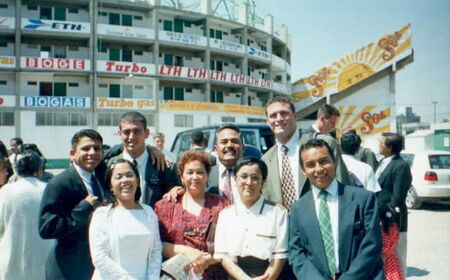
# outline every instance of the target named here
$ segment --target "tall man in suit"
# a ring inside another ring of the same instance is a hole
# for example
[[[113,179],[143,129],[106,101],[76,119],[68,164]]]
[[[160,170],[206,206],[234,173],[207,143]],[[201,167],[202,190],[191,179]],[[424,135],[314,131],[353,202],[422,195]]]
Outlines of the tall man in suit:
[[[51,179],[46,188],[42,199],[39,226],[39,232],[43,239],[57,239],[55,247],[51,251],[47,259],[45,277],[47,279],[71,279],[78,280],[91,279],[93,271],[88,242],[88,231],[90,216],[94,210],[98,206],[105,196],[105,191],[101,186],[103,178],[96,177],[95,170],[102,160],[102,137],[96,130],[85,129],[76,133],[71,140],[72,147],[70,153],[72,165],[60,174]]]
[[[152,164],[150,152],[146,147],[145,141],[149,137],[150,133],[145,116],[138,112],[134,111],[130,111],[122,115],[120,121],[118,134],[120,137],[124,147],[122,154],[112,158],[108,162],[108,166],[117,158],[124,158],[137,165],[140,175],[142,196],[140,201],[153,207],[156,202],[172,187],[178,185],[178,180],[174,167],[167,168],[163,170],[158,170],[156,164]]]
[[[382,134],[380,141],[379,151],[384,157],[380,163],[378,168],[375,174],[381,187],[381,191],[378,195],[379,203],[383,206],[388,206],[399,212],[399,218],[397,221],[400,233],[400,237],[397,243],[397,253],[399,258],[405,275],[406,275],[407,237],[407,208],[405,202],[406,196],[412,181],[412,177],[409,165],[401,158],[400,153],[403,148],[404,141],[402,135],[387,132]]]
[[[326,279],[356,280],[363,279],[384,279],[381,258],[381,250],[382,246],[380,225],[375,194],[369,191],[339,183],[335,178],[335,161],[332,151],[325,141],[318,139],[311,139],[300,147],[300,163],[302,171],[309,179],[312,186],[310,191],[292,205],[289,226],[289,260],[295,275],[299,279],[313,279],[317,280]]]

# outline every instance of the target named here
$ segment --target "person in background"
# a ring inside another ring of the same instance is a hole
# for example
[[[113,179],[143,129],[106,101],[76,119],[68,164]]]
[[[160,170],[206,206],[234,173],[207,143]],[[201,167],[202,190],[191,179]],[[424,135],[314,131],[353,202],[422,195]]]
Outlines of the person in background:
[[[222,264],[228,273],[235,279],[247,279],[255,277],[261,277],[261,279],[277,279],[282,270],[288,255],[287,233],[288,229],[288,213],[284,208],[264,199],[261,194],[268,172],[267,167],[263,161],[257,158],[245,158],[238,161],[234,169],[240,197],[233,205],[221,211],[216,228],[214,258],[221,259]]]
[[[17,170],[20,179],[16,182],[5,185],[0,191],[0,279],[10,279],[19,280],[32,279],[41,280],[45,279],[44,275],[46,258],[53,244],[53,240],[44,240],[39,236],[38,227],[39,209],[46,184],[38,179],[41,176],[43,168],[43,160],[39,155],[34,152],[25,152],[17,162]]]
[[[163,199],[156,203],[155,207],[155,211],[158,216],[161,236],[163,243],[163,257],[170,258],[178,254],[182,254],[190,260],[190,265],[185,269],[190,270],[191,268],[195,274],[203,273],[202,279],[227,279],[227,275],[220,263],[212,257],[212,248],[208,248],[207,244],[207,239],[209,235],[215,236],[211,226],[217,222],[219,212],[228,205],[228,201],[223,197],[215,194],[205,193],[205,187],[208,180],[208,175],[211,169],[211,164],[206,154],[202,152],[189,150],[183,154],[178,162],[178,168],[183,186],[186,190],[182,196],[176,201]]]
[[[16,173],[16,162],[17,162],[19,158],[18,157],[20,153],[21,144],[22,146],[23,144],[23,140],[19,137],[15,137],[10,140],[10,146],[11,154],[9,157],[11,164],[15,173]]]
[[[357,136],[359,144],[359,146],[358,150],[354,154],[356,159],[365,163],[371,166],[373,170],[373,172],[376,172],[378,165],[379,164],[375,154],[371,149],[364,147],[361,144],[361,138],[357,133],[355,129],[351,128],[348,128],[343,131],[342,135],[344,134],[351,133]]]
[[[172,162],[175,162],[176,160],[176,155],[165,148],[165,137],[164,133],[158,132],[160,133],[156,133],[153,137],[153,142],[154,146],[162,152],[167,156],[169,157]]]
[[[3,155],[0,155],[0,188],[6,184],[7,184],[9,180],[13,175],[14,173],[10,162],[8,157]]]
[[[6,146],[3,142],[3,141],[0,140],[0,156],[7,157],[8,157],[8,152]]]
[[[198,132],[193,133],[191,137],[191,150],[201,151],[206,152],[211,162],[211,165],[215,167],[216,163],[217,160],[215,156],[209,153],[205,150],[207,146],[207,141],[208,141],[205,137],[203,132],[202,131],[198,131]]]
[[[323,104],[325,105],[320,106],[317,113],[317,117],[315,121],[310,128],[301,131],[305,134],[308,133],[321,133],[331,135],[333,135],[332,131],[334,131],[334,138],[336,138],[335,131],[337,122],[340,116],[340,113],[338,109],[332,105],[328,104]]]
[[[89,231],[89,240],[91,256],[95,269],[93,279],[159,279],[161,267],[162,253],[162,246],[160,238],[157,217],[153,210],[150,206],[138,202],[141,194],[139,175],[137,167],[127,160],[119,158],[110,165],[106,174],[106,185],[109,190],[108,205],[97,208],[93,215]]]

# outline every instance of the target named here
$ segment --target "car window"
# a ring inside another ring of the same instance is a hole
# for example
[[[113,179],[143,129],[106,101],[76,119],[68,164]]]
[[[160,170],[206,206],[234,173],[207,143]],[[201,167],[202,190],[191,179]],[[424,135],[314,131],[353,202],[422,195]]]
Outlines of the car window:
[[[402,153],[401,152],[401,156],[411,167],[413,164],[414,158],[414,154]]]
[[[191,140],[190,142],[191,133],[187,134],[188,133],[185,133],[176,138],[176,140],[173,150],[172,148],[172,152],[176,154],[180,154],[185,151],[189,150],[191,146]]]
[[[431,168],[434,169],[450,169],[450,155],[429,155],[429,163]]]
[[[257,147],[257,139],[255,131],[243,130],[241,130],[241,134],[243,139],[244,145],[251,145],[255,147]]]

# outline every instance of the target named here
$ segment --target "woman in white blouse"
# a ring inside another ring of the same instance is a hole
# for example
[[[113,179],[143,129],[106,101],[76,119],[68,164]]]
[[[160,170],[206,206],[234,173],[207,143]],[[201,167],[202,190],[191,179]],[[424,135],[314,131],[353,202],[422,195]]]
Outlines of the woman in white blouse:
[[[162,246],[159,233],[159,229],[156,215],[150,206],[138,203],[141,193],[138,169],[130,162],[124,159],[118,159],[109,166],[106,176],[106,181],[111,191],[112,201],[110,205],[100,207],[94,212],[90,226],[89,235],[90,248],[92,259],[95,269],[93,279],[159,279],[162,259]]]
[[[278,206],[271,202],[267,201],[260,195],[268,173],[266,164],[258,158],[245,158],[237,162],[234,171],[241,200],[222,211],[219,216],[216,229],[214,258],[222,260],[222,264],[228,273],[235,279],[250,279],[256,277],[260,279],[277,279],[282,270],[288,256],[287,231],[287,212],[282,206]]]

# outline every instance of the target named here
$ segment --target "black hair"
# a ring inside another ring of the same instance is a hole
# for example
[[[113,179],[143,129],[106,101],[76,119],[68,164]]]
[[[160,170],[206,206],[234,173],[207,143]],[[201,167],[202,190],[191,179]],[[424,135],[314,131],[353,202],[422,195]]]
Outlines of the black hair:
[[[391,153],[396,155],[399,154],[404,147],[404,137],[397,133],[388,132],[384,132],[383,134],[382,132],[382,137],[384,137],[384,142],[385,146],[391,149]]]
[[[131,168],[135,174],[136,176],[137,182],[137,186],[134,199],[137,203],[142,195],[140,185],[140,178],[139,171],[137,166],[131,162],[125,159],[121,158],[116,158],[111,161],[111,163],[108,167],[105,177],[106,181],[106,186],[108,191],[107,196],[107,202],[112,203],[113,203],[113,208],[117,203],[116,199],[112,191],[111,181],[113,172],[117,164],[122,163],[127,163]]]
[[[244,157],[246,158],[239,159],[236,164],[234,168],[234,174],[237,174],[240,169],[244,166],[255,165],[253,164],[258,165],[260,171],[262,176],[263,181],[266,181],[268,174],[268,168],[265,162],[258,158],[254,157]]]
[[[147,128],[147,121],[144,115],[136,111],[131,111],[123,114],[120,119],[119,125],[119,129],[121,129],[120,123],[123,122],[127,122],[132,123],[136,122],[141,124],[142,125],[144,130],[148,129]]]
[[[328,119],[329,118],[332,116],[336,116],[339,117],[340,115],[340,113],[338,109],[332,105],[328,104],[324,104],[318,108],[317,117],[318,118],[321,116],[323,116]]]
[[[36,144],[32,143],[26,143],[21,146],[21,153],[24,153],[28,151],[33,151],[40,155],[42,158],[43,156],[42,152],[41,152]]]
[[[17,145],[23,145],[23,141],[22,138],[18,137],[15,137],[11,139],[11,141],[15,141]]]
[[[198,132],[193,133],[191,137],[191,141],[196,145],[202,145],[206,142],[206,138],[204,137],[204,133],[202,131],[198,131]]]
[[[354,155],[356,153],[360,146],[360,140],[359,140],[357,135],[352,133],[346,133],[341,136],[340,141],[341,149],[344,154]]]
[[[12,167],[11,163],[8,157],[9,156],[5,156],[2,154],[0,154],[0,168],[5,168],[6,170],[7,175],[6,176],[5,181],[4,183],[6,184],[11,176],[13,176],[14,172],[13,168]],[[0,187],[2,186],[0,181]]]
[[[8,152],[5,144],[0,140],[0,155],[7,157],[8,157]]]
[[[303,163],[301,155],[302,155],[302,152],[307,150],[311,148],[315,148],[326,147],[327,151],[333,162],[335,162],[335,158],[332,150],[328,144],[327,143],[327,142],[321,139],[310,139],[305,143],[301,145],[299,153],[300,167],[303,167]]]
[[[218,139],[218,134],[219,136],[220,132],[226,129],[230,129],[235,131],[238,134],[241,141],[241,144],[244,145],[243,139],[241,133],[240,134],[240,130],[236,125],[229,123],[225,123],[225,124],[220,125],[216,133],[216,143]]]
[[[22,176],[23,177],[33,176],[36,172],[43,168],[44,163],[43,159],[40,155],[33,151],[29,150],[22,154],[18,161],[17,162],[16,166],[18,175]]]
[[[86,137],[90,138],[91,139],[99,141],[102,145],[103,141],[103,139],[101,135],[96,131],[92,129],[83,129],[74,134],[71,140],[72,149],[75,150],[81,138]]]

